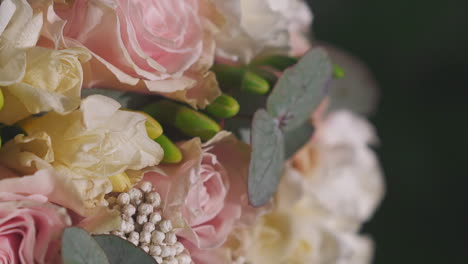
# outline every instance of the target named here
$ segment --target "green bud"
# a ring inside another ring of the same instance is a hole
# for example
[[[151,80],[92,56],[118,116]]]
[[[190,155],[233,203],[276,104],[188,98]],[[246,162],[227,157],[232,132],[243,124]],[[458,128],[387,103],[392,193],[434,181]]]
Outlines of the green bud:
[[[334,64],[333,67],[333,77],[336,79],[341,79],[345,77],[345,73],[344,69],[339,66],[340,65]]]
[[[179,148],[167,137],[163,134],[155,140],[162,148],[164,151],[164,156],[162,162],[167,163],[179,163],[182,159],[183,157],[181,152]]]
[[[154,140],[155,139],[159,137],[163,132],[163,129],[159,122],[157,121],[151,116],[144,112],[126,109],[122,109],[122,110],[132,112],[143,114],[146,118],[147,120],[145,123],[145,125],[148,136],[149,137]]]
[[[269,83],[270,87],[274,87],[276,83],[278,80],[278,76],[273,72],[272,71],[260,68],[252,68],[251,71],[261,77]]]
[[[3,108],[4,104],[4,98],[2,90],[0,88],[0,110]]]
[[[232,97],[228,95],[224,94],[223,94],[219,96],[218,96],[211,104],[206,107],[206,111],[213,116],[219,118],[230,118],[236,115],[239,111],[240,107],[238,102]]]
[[[212,70],[216,75],[216,77],[218,81],[222,86],[239,87],[241,84],[241,82],[245,73],[245,68],[237,66],[232,66],[224,64],[215,64],[212,69]]]
[[[155,103],[148,105],[144,108],[144,111],[161,122],[173,126],[185,134],[192,137],[199,137],[203,140],[208,140],[214,136],[221,128],[216,122],[207,116],[188,107],[168,100],[162,100]]]
[[[251,64],[251,65],[258,66],[268,66],[273,68],[281,72],[290,67],[294,65],[298,62],[298,59],[292,57],[280,55],[271,55],[273,56],[262,57],[255,59]]]
[[[155,119],[148,115],[149,114],[144,113],[144,114],[147,118],[147,120],[145,124],[147,133],[148,135],[151,139],[155,139],[162,135],[163,131],[162,127],[161,126]]]
[[[263,78],[255,73],[251,71],[247,71],[244,76],[243,80],[242,81],[242,90],[250,93],[262,95],[267,93],[270,89],[270,85],[269,85],[268,81]]]

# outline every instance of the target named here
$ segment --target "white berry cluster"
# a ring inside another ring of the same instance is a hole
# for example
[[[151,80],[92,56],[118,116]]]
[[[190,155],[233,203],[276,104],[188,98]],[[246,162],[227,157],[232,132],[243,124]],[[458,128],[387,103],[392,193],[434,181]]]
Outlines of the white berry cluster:
[[[160,212],[161,200],[160,194],[156,192],[150,182],[144,181],[139,183],[137,187],[131,189],[127,192],[119,193],[118,196],[111,196],[107,199],[111,208],[121,212],[122,221],[119,229],[111,232],[111,234],[116,235],[127,240],[142,249],[153,257],[158,264],[193,264],[191,257],[187,254],[183,244],[179,242],[173,229],[171,221],[163,218]]]

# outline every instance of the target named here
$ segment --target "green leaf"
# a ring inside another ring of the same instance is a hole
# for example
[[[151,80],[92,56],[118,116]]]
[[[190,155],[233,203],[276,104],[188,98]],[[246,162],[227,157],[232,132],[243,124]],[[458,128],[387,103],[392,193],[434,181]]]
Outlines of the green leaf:
[[[93,237],[106,253],[109,260],[111,264],[125,264],[129,263],[148,264],[156,264],[156,262],[151,256],[147,254],[141,249],[137,247],[131,243],[116,236],[110,235],[97,235]]]
[[[288,131],[284,133],[285,149],[285,155],[288,160],[291,157],[302,147],[311,139],[314,129],[309,122],[305,122],[299,127]]]
[[[305,122],[320,103],[324,96],[324,91],[327,84],[332,79],[332,65],[326,53],[323,49],[317,48],[308,53],[293,67],[285,71],[279,80],[276,86],[269,97],[267,103],[268,112],[273,116],[279,119],[281,128],[286,131],[295,129]]]
[[[249,201],[254,206],[258,207],[267,203],[275,192],[278,186],[280,178],[282,173],[284,157],[284,144],[282,132],[279,128],[276,120],[264,109],[260,109],[255,113],[252,128],[252,154],[249,171],[248,186]]]
[[[103,250],[99,245],[87,232],[82,229],[76,227],[72,227],[65,229],[62,239],[62,254],[63,260],[65,264],[110,264],[107,257]]]

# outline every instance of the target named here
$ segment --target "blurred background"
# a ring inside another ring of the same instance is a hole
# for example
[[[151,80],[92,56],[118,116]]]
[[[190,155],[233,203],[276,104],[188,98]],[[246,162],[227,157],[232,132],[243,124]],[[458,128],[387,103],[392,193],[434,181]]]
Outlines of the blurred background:
[[[468,56],[468,0],[462,0],[402,0],[386,1],[364,0],[308,0],[314,14],[313,30],[316,39],[328,42],[351,53],[364,61],[369,66],[381,88],[381,98],[377,112],[371,119],[375,125],[382,143],[377,150],[386,176],[387,188],[386,198],[371,222],[365,226],[364,232],[372,235],[376,242],[376,254],[374,263],[381,264],[412,263],[468,264]]]

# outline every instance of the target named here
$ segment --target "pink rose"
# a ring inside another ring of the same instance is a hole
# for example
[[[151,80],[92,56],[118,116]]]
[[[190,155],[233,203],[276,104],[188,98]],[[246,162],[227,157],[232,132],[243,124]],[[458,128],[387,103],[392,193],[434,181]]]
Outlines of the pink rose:
[[[214,40],[212,36],[217,28],[223,20],[211,3],[206,0],[116,0],[112,1],[98,0],[75,0],[73,6],[65,4],[56,4],[55,9],[59,17],[67,21],[64,31],[66,46],[86,46],[93,54],[95,59],[92,63],[93,70],[89,85],[143,91],[149,90],[156,92],[203,107],[220,94],[214,75],[208,71],[214,61]]]
[[[104,233],[117,228],[120,224],[120,214],[116,211],[110,210],[105,206],[97,206],[93,208],[87,208],[83,199],[79,192],[70,179],[68,175],[63,175],[52,169],[41,169],[30,175],[19,175],[0,164],[0,193],[13,193],[25,195],[29,197],[39,197],[46,202],[54,203],[67,209],[73,224],[93,233]],[[94,186],[95,189],[100,186]]]
[[[36,195],[26,196],[10,193],[0,192],[0,263],[8,264],[23,263],[55,263],[60,261],[58,254],[60,247],[60,239],[63,229],[71,224],[71,220],[67,214],[65,209],[48,203],[46,197],[41,195]]]
[[[251,222],[257,214],[257,210],[248,205],[247,187],[248,164],[250,157],[250,148],[245,144],[239,141],[233,136],[226,132],[221,132],[214,139],[202,145],[197,138],[179,145],[184,155],[184,161],[180,164],[159,166],[163,172],[149,172],[145,174],[145,180],[151,181],[160,193],[165,201],[164,214],[176,219],[179,213],[188,228],[181,230],[178,234],[189,248],[204,249],[211,249],[219,247],[223,244],[234,227]]]

